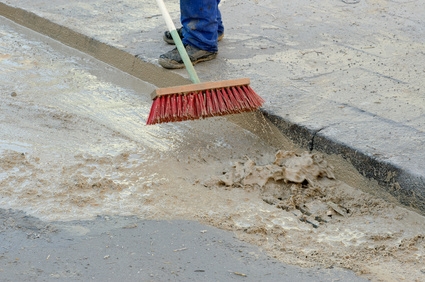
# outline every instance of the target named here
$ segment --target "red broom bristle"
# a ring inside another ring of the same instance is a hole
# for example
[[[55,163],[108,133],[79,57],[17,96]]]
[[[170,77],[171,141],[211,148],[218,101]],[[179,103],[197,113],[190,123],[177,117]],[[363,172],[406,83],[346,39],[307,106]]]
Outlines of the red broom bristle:
[[[193,116],[196,117],[200,117],[201,112],[199,106],[199,98],[202,94],[202,92],[197,92],[192,94],[193,98]]]
[[[207,115],[207,110],[205,102],[205,92],[199,92],[199,95],[195,95],[196,101],[196,106],[198,114],[198,116],[202,117]]]
[[[256,107],[254,101],[251,96],[251,92],[248,91],[248,89],[239,88],[237,90],[240,95],[243,95],[244,102],[246,103],[246,108],[251,108]]]
[[[217,91],[214,89],[212,89],[209,94],[210,94],[211,106],[209,109],[209,116],[212,116],[219,115],[219,114],[223,109],[218,98]]]
[[[233,113],[233,110],[232,103],[229,96],[228,97],[228,92],[224,89],[217,89],[216,91],[217,97],[222,97],[223,101],[223,110],[224,112],[224,108],[229,114]]]
[[[233,111],[234,109],[234,113],[240,113],[244,111],[244,106],[239,97],[239,93],[237,93],[236,87],[232,87],[227,91],[229,91],[229,95],[231,98],[234,105]]]
[[[201,91],[192,92],[184,94],[178,93],[160,96],[154,99],[147,121],[148,125],[159,123],[192,120],[202,118],[232,114],[256,110],[265,102],[259,95],[258,96],[249,85],[242,85],[213,89],[208,89]]]
[[[239,110],[239,106],[238,102],[235,98],[232,91],[232,88],[228,88],[223,91],[226,91],[228,94],[228,96],[231,102],[230,104],[232,108],[231,107],[232,112],[238,112]]]
[[[246,95],[242,92],[240,88],[235,87],[232,89],[235,96],[238,100],[240,104],[241,108],[242,111],[246,111],[246,110],[251,108],[251,106],[247,100]]]
[[[154,100],[152,106],[151,105],[151,110],[148,117],[147,122],[147,124],[155,124],[156,122],[155,120],[158,114],[157,112],[158,104],[159,99],[158,98]]]
[[[232,88],[230,88],[226,91],[228,91],[228,95],[231,101],[232,105],[232,109],[233,113],[239,113],[241,108],[239,102],[235,96],[233,92]]]
[[[214,97],[216,102],[216,106],[217,112],[216,110],[216,115],[223,115],[227,113],[225,112],[229,110],[226,109],[226,106],[223,97],[221,95],[217,95],[217,91],[214,91],[215,96]]]
[[[187,117],[188,119],[192,119],[196,118],[197,114],[196,116],[195,100],[194,97],[195,93],[191,93],[187,95],[188,101],[188,108]]]
[[[202,92],[198,92],[200,93],[193,93],[193,110],[194,116],[200,116],[201,114],[200,104],[200,100],[199,99],[202,94]]]
[[[236,111],[243,111],[244,107],[244,104],[241,97],[240,98],[239,92],[238,92],[236,87],[230,87],[228,91],[230,92],[234,100],[235,106],[236,107],[234,107]]]
[[[181,115],[182,121],[186,120],[187,118],[187,116],[188,100],[186,96],[187,95],[183,95],[181,99],[182,99],[182,108]]]
[[[242,108],[242,104],[241,106],[240,102],[238,98],[238,95],[234,95],[237,93],[234,90],[235,87],[230,87],[228,91],[229,91],[229,97],[231,97],[232,102],[234,106],[235,111],[237,112],[241,112]]]
[[[207,101],[205,100],[206,98],[206,94],[205,92],[201,92],[200,96],[199,94],[199,99],[201,116],[205,116],[208,115],[207,105]]]
[[[257,107],[255,108],[261,107],[261,106],[264,102],[264,100],[256,93],[255,92],[251,87],[247,86],[244,86],[242,87],[245,94],[246,93],[247,95],[247,99],[248,97],[251,102],[252,100],[253,106],[253,107]]]
[[[250,90],[247,88],[243,88],[239,90],[243,93],[244,93],[245,99],[247,103],[248,103],[250,107],[255,107],[256,104],[255,97],[252,97]]]
[[[166,110],[167,103],[166,103],[167,101],[169,96],[160,97],[163,99],[160,100],[161,110],[160,119],[162,119],[167,116],[167,108]]]
[[[208,116],[209,115],[214,111],[213,107],[215,106],[212,101],[212,95],[211,90],[207,89],[205,92],[206,111],[206,115]]]
[[[176,116],[176,121],[181,121],[182,119],[181,114],[182,116],[182,97],[184,96],[176,94],[176,105],[177,109]]]
[[[219,116],[229,114],[231,114],[230,109],[227,104],[229,104],[225,102],[228,101],[228,98],[225,92],[223,94],[221,90],[219,89],[215,89],[214,94],[214,100],[217,106],[216,107],[216,115]]]
[[[171,111],[171,115],[173,119],[176,118],[177,114],[177,108],[176,99],[176,95],[171,95],[170,97]]]

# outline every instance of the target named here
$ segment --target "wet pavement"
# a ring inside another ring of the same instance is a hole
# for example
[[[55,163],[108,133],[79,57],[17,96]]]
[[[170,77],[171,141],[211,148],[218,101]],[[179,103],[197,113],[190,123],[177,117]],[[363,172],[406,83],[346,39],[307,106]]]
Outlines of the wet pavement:
[[[0,210],[0,223],[14,220],[15,226],[0,231],[1,248],[0,281],[271,281],[349,281],[353,282],[369,281],[355,276],[351,271],[336,269],[304,268],[283,264],[268,256],[256,247],[236,239],[231,233],[190,221],[164,221],[142,220],[135,217],[122,217],[100,216],[94,220],[86,221],[54,222],[46,223],[17,212]]]
[[[331,0],[318,3],[306,0],[289,2],[273,0],[227,1],[220,3],[226,29],[224,40],[219,43],[219,56],[215,61],[195,66],[202,81],[249,77],[256,92],[266,100],[263,111],[285,134],[306,148],[332,154],[340,154],[354,165],[365,176],[375,179],[404,204],[425,211],[425,167],[423,163],[425,156],[425,101],[423,77],[425,73],[424,54],[424,20],[425,10],[419,1],[347,1]],[[172,48],[161,40],[165,25],[154,2],[150,1],[55,1],[55,5],[39,0],[12,0],[0,2],[1,14],[104,61],[159,87],[188,83],[185,71],[163,71],[157,64],[158,55]],[[178,20],[178,2],[166,3],[173,18]]]

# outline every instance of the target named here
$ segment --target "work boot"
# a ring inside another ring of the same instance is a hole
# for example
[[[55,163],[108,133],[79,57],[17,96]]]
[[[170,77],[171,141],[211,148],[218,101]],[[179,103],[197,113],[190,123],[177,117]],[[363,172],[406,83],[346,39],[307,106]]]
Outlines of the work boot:
[[[169,31],[165,31],[164,33],[163,40],[169,44],[173,45],[175,44],[170,32]],[[182,28],[181,26],[180,28],[176,29],[178,34],[179,35],[181,39],[183,39]],[[221,41],[223,39],[224,35],[224,33],[219,33],[218,36],[218,41]]]
[[[162,67],[169,69],[179,69],[185,67],[177,48],[176,48],[160,56],[158,62]],[[192,63],[194,65],[200,62],[212,60],[217,57],[217,52],[210,52],[202,50],[190,45],[186,45],[185,48]]]

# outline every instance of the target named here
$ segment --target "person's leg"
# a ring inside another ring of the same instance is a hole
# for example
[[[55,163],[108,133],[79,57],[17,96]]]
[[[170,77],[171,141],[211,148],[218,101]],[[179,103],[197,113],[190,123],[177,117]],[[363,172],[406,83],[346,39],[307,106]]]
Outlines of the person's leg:
[[[182,31],[182,39],[183,43],[192,63],[193,64],[214,59],[217,55],[218,49],[217,43],[218,37],[218,29],[223,27],[221,20],[221,16],[218,9],[218,4],[221,0],[180,0],[181,10],[181,22],[183,26]],[[176,48],[160,56],[158,61],[161,66],[172,69],[180,68],[184,68],[184,64],[178,51]]]
[[[218,6],[220,2],[220,0],[216,0],[217,2],[217,23],[218,41],[222,40],[224,36],[224,28],[220,11],[218,8]],[[169,31],[165,31],[163,37],[164,41],[170,44],[175,44],[173,39]],[[176,30],[178,31],[180,38],[184,39],[183,38],[183,33],[182,35],[183,27],[181,27]]]
[[[210,52],[217,52],[218,50],[217,42],[218,36],[218,17],[219,13],[218,6],[219,0],[180,0],[181,22],[183,26],[183,43],[186,45],[190,45],[202,50]],[[220,16],[220,23],[221,21],[221,14]]]
[[[217,0],[217,23],[218,27],[217,28],[218,36],[219,38],[218,40],[219,42],[224,33],[224,26],[222,20],[221,13],[218,7],[220,0]]]

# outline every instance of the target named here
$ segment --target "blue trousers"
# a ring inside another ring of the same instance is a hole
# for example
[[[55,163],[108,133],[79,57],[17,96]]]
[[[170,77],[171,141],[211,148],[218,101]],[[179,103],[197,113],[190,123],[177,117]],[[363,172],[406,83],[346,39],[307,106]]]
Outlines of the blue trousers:
[[[187,45],[191,45],[203,50],[211,52],[217,52],[218,50],[217,42],[218,34],[222,34],[224,30],[220,12],[218,6],[221,0],[180,0],[180,5],[181,21],[183,28],[183,44]]]

